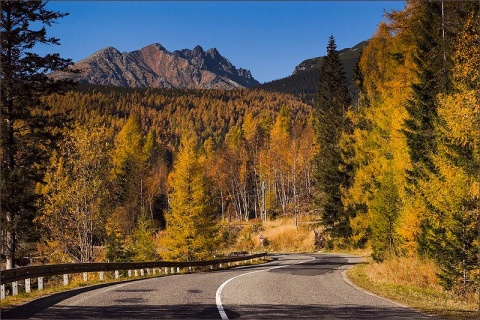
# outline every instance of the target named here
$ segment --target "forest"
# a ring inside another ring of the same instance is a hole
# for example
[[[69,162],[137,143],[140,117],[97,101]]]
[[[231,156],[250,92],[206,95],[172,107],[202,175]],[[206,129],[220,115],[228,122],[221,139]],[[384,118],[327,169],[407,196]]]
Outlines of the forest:
[[[333,35],[327,42],[327,54],[322,61],[315,101],[308,103],[294,95],[257,89],[198,90],[108,87],[55,82],[45,75],[50,71],[64,68],[72,62],[53,55],[42,57],[28,53],[29,45],[25,41],[59,41],[33,31],[29,38],[18,36],[14,23],[30,25],[28,20],[55,20],[63,16],[59,12],[46,17],[42,3],[27,2],[35,16],[22,17],[15,2],[2,7],[2,186],[2,269],[22,265],[22,257],[37,257],[43,263],[108,261],[199,260],[229,248],[220,226],[250,220],[262,222],[283,217],[313,216],[320,221],[318,249],[371,248],[373,260],[381,262],[397,256],[416,256],[434,261],[440,270],[439,277],[443,286],[458,293],[473,292],[480,282],[480,67],[479,5],[474,2],[407,1],[404,10],[387,14],[358,60],[355,78],[358,94],[351,95]]]

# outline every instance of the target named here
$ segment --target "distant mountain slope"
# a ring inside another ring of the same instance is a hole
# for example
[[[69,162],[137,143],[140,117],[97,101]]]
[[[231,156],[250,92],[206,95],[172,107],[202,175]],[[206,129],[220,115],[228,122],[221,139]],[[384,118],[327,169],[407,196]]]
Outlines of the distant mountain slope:
[[[269,91],[293,94],[302,97],[306,101],[311,101],[314,97],[317,90],[319,79],[319,70],[323,57],[317,57],[315,58],[307,59],[296,66],[293,72],[290,76],[259,85],[258,88]],[[354,83],[354,73],[355,65],[362,51],[368,43],[368,41],[364,41],[351,48],[347,48],[339,51],[340,57],[343,63],[345,72],[347,77],[348,84],[352,92],[355,92]]]
[[[51,75],[55,78],[69,78],[84,83],[129,87],[178,88],[199,89],[228,89],[252,87],[260,83],[252,77],[250,71],[242,68],[238,69],[234,66],[214,48],[204,51],[202,47],[198,46],[191,50],[186,49],[170,52],[159,44],[153,44],[136,51],[122,53],[112,47],[107,47],[76,63],[73,68],[81,71],[77,74],[58,72]]]

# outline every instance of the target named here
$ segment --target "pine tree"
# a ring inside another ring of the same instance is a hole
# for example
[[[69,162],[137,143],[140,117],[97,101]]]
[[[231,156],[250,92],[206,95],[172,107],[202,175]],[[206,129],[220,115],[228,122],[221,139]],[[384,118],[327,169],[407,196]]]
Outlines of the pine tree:
[[[333,36],[328,41],[327,52],[320,69],[320,79],[316,112],[316,130],[319,152],[315,159],[316,170],[315,174],[320,192],[318,202],[322,212],[322,220],[327,230],[334,239],[347,238],[350,232],[349,219],[343,207],[341,189],[347,182],[348,175],[342,162],[342,156],[339,142],[342,134],[347,128],[346,113],[351,101],[346,83],[346,79]]]
[[[167,228],[164,242],[168,249],[166,255],[167,259],[186,261],[193,261],[212,257],[215,249],[218,229],[211,197],[210,187],[202,166],[198,159],[196,150],[197,144],[197,138],[184,136],[182,140],[182,144],[172,173],[169,178],[171,191],[169,195],[171,211],[166,215]]]
[[[42,56],[31,52],[37,43],[59,45],[59,39],[46,36],[45,26],[49,26],[67,14],[46,10],[46,2],[36,1],[1,1],[1,45],[2,49],[0,74],[1,82],[1,114],[2,120],[1,141],[2,155],[1,196],[2,212],[1,216],[2,234],[2,256],[6,256],[6,268],[13,268],[19,246],[38,237],[32,226],[32,222],[36,214],[36,205],[35,184],[41,181],[49,154],[59,138],[59,131],[54,129],[64,124],[64,117],[49,111],[49,106],[42,101],[42,97],[53,92],[59,92],[67,86],[66,82],[52,80],[45,75],[49,72],[66,68],[72,61],[61,58],[58,54],[49,54]]]

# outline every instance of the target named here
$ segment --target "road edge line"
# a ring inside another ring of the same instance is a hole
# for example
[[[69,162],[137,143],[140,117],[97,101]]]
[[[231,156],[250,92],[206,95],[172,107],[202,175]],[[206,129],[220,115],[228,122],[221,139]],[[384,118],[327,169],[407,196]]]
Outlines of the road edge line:
[[[218,311],[222,319],[223,320],[229,320],[228,316],[227,316],[222,303],[221,298],[221,294],[225,286],[231,281],[243,276],[256,273],[268,271],[280,268],[288,267],[294,265],[301,264],[307,262],[312,261],[316,259],[315,257],[310,257],[313,259],[309,260],[301,261],[302,262],[286,265],[278,266],[266,269],[253,271],[238,275],[227,280],[223,283],[222,283],[218,289],[217,288],[215,299],[216,297],[216,303]]]

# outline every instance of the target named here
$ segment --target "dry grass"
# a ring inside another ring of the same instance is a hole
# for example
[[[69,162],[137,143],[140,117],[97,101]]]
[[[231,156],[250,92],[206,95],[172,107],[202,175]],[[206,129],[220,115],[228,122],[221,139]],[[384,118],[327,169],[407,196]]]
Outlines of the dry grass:
[[[228,249],[234,251],[259,251],[263,249],[260,246],[260,235],[264,236],[264,246],[263,250],[278,252],[310,252],[314,251],[314,235],[311,225],[307,225],[299,224],[297,229],[293,218],[282,218],[261,223],[257,221],[251,221],[238,233],[236,242]]]
[[[416,257],[389,259],[381,264],[372,262],[358,265],[350,270],[348,275],[355,284],[377,294],[424,311],[453,319],[465,319],[467,318],[478,319],[480,314],[476,312],[478,304],[475,294],[460,297],[451,292],[445,291],[440,285],[436,276],[437,268],[431,261],[423,261]]]

